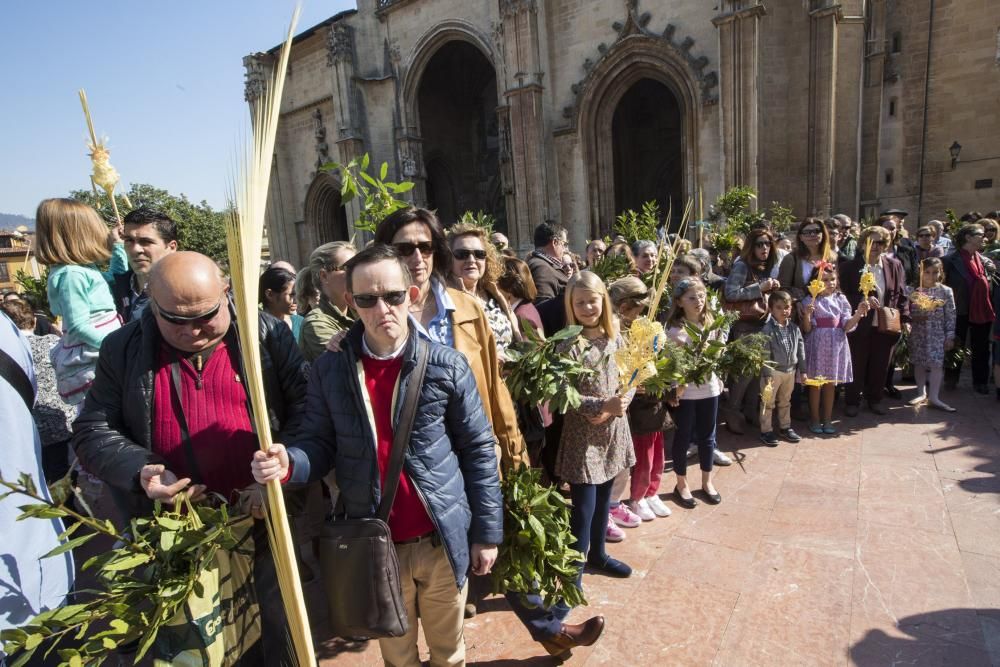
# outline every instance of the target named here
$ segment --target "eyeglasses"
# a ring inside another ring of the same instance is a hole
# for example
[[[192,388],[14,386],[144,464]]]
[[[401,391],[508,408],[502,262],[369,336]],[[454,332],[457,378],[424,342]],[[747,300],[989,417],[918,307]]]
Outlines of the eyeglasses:
[[[405,242],[394,243],[393,245],[402,257],[411,257],[415,251],[419,250],[422,256],[427,257],[433,254],[434,247],[432,242],[425,241],[417,243]]]
[[[977,237],[981,237],[985,235],[986,234],[982,231],[975,231],[977,232],[972,232],[968,235],[970,236]]]
[[[463,261],[469,259],[472,255],[478,260],[485,260],[487,256],[486,250],[461,248],[452,251],[453,256],[458,260]]]
[[[919,239],[920,238],[928,238],[932,237],[932,234],[928,233],[921,233],[917,235]]]
[[[808,228],[810,229],[805,229],[800,232],[800,235],[804,237],[808,237],[821,235],[821,230],[817,228]]]
[[[163,320],[173,325],[181,326],[188,325],[201,327],[207,324],[217,316],[223,304],[222,298],[215,307],[204,313],[192,316],[183,316],[163,310],[151,297],[150,301],[154,305],[155,311]]]
[[[883,247],[887,245],[887,241],[881,240],[872,240],[871,243],[872,247]]]
[[[758,241],[754,243],[754,247],[757,248],[769,248],[771,245],[771,243],[767,241]]]
[[[360,308],[367,309],[375,307],[379,300],[383,301],[389,306],[399,306],[404,302],[407,294],[405,290],[400,290],[396,291],[389,291],[382,294],[353,294],[353,300],[355,305]]]

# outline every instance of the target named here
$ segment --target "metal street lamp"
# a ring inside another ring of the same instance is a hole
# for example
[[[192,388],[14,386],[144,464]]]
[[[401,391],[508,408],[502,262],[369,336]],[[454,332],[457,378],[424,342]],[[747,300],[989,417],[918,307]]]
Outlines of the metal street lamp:
[[[954,169],[956,168],[962,148],[961,144],[959,144],[956,139],[952,144],[949,149],[951,157],[951,168]]]

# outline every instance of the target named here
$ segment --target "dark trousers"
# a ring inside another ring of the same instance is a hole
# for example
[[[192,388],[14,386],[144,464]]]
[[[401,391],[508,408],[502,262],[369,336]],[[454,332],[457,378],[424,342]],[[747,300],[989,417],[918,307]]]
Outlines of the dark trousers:
[[[254,549],[253,577],[261,616],[261,639],[259,649],[263,654],[263,664],[279,666],[293,666],[295,662],[285,611],[279,587],[275,563],[268,539],[265,522],[261,520],[255,520],[253,529]],[[246,655],[240,664],[255,664],[254,659]]]
[[[678,476],[687,476],[687,445],[694,442],[698,448],[700,467],[702,471],[709,472],[713,469],[713,453],[716,447],[716,424],[719,402],[719,396],[700,399],[686,400],[682,398],[673,415],[676,427],[672,451],[674,470]]]
[[[845,388],[845,401],[847,405],[858,406],[863,392],[869,404],[877,404],[883,399],[888,369],[891,363],[895,346],[899,339],[899,334],[890,334],[880,333],[871,323],[872,317],[862,321],[855,331],[848,335],[852,363],[853,381]]]
[[[990,345],[991,323],[973,324],[969,323],[968,315],[958,315],[955,328],[956,346],[964,346],[968,343],[971,354],[970,360],[973,380],[973,385],[985,385],[989,383],[990,369]],[[946,368],[945,376],[949,381],[956,382],[961,374],[961,363],[957,363],[955,368]]]
[[[606,557],[605,540],[609,514],[611,489],[614,479],[612,478],[601,484],[570,484],[572,507],[570,520],[572,533],[576,539],[575,548],[591,560],[603,561]]]
[[[552,638],[561,631],[563,621],[571,609],[564,604],[560,603],[551,608],[545,608],[541,596],[532,594],[528,595],[508,591],[504,595],[511,609],[526,628],[534,641],[542,641]]]

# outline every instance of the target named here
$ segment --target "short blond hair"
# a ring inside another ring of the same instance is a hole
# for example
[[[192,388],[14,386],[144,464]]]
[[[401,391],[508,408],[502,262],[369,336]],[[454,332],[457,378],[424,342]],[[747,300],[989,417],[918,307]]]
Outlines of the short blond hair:
[[[76,200],[61,198],[45,199],[39,204],[36,214],[36,254],[40,262],[47,265],[86,265],[106,262],[112,256],[109,244],[109,229],[92,207]]]
[[[609,338],[615,338],[617,334],[617,329],[614,323],[611,301],[606,286],[597,274],[590,271],[586,270],[577,273],[569,281],[565,290],[564,303],[567,325],[575,325],[579,324],[575,316],[572,305],[573,297],[573,292],[577,289],[592,291],[602,296],[602,311],[599,321],[601,327]]]

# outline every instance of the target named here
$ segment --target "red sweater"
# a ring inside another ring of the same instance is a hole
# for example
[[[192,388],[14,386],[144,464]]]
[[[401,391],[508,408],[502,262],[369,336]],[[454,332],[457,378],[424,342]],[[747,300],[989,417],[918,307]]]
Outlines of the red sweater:
[[[209,492],[218,492],[229,500],[233,490],[239,490],[253,483],[250,462],[258,446],[257,438],[253,431],[247,405],[247,394],[239,377],[238,364],[223,340],[217,346],[204,364],[201,375],[201,388],[198,387],[198,374],[191,362],[185,359],[180,359],[181,379],[181,405],[187,423],[200,481],[195,477],[188,463],[188,457],[181,439],[180,424],[175,413],[177,398],[171,379],[171,364],[176,359],[175,352],[164,343],[160,349],[154,379],[152,430],[152,450],[167,460],[167,468],[180,478],[189,477],[207,485]]]
[[[394,433],[392,422],[393,394],[402,366],[402,355],[394,359],[380,361],[363,354],[362,359],[366,388],[368,392],[375,421],[378,466],[382,488],[386,487],[385,480],[391,452]],[[436,530],[411,480],[404,470],[401,474],[398,487],[388,519],[388,524],[394,541],[404,541],[425,535]]]

